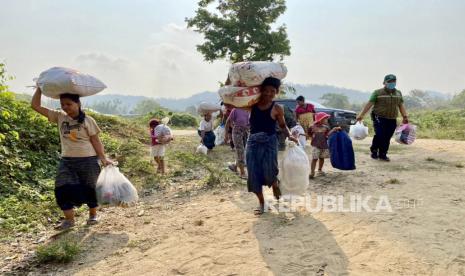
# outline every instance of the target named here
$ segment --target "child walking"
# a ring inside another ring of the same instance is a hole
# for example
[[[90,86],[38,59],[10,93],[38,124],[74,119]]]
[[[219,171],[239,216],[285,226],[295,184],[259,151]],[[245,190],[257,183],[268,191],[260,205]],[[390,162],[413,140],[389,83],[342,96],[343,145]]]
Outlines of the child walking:
[[[331,130],[327,119],[331,116],[328,114],[323,112],[319,112],[315,114],[315,121],[309,130],[309,136],[311,137],[312,153],[311,170],[310,179],[313,179],[315,176],[315,170],[317,162],[319,160],[318,169],[318,176],[324,176],[325,174],[323,171],[324,159],[329,158],[329,154],[328,137],[334,132],[342,129],[339,127],[335,127]]]
[[[64,94],[60,95],[60,102],[62,111],[52,110],[41,106],[41,91],[38,87],[31,101],[31,107],[40,114],[48,118],[50,122],[58,124],[61,144],[61,159],[59,165],[55,183],[55,195],[57,203],[65,215],[65,220],[56,228],[62,230],[69,229],[75,225],[74,207],[80,206],[83,204],[87,204],[89,208],[89,217],[87,221],[88,226],[98,222],[97,211],[98,204],[97,203],[95,187],[100,171],[100,166],[98,162],[100,160],[103,166],[106,166],[113,163],[105,157],[104,147],[100,140],[98,135],[101,131],[93,118],[85,114],[81,109],[80,96],[73,94]]]
[[[198,133],[201,138],[201,144],[202,144],[208,148],[208,150],[212,150],[215,146],[215,141],[216,137],[213,131],[213,123],[212,114],[210,113],[206,113],[203,119],[200,123],[199,130],[198,128]]]
[[[155,119],[150,120],[149,125],[150,129],[151,141],[151,155],[154,159],[157,165],[157,173],[165,174],[165,164],[164,157],[166,149],[166,145],[174,138],[170,134],[169,128],[166,125],[168,118],[164,118],[161,123],[159,120]]]

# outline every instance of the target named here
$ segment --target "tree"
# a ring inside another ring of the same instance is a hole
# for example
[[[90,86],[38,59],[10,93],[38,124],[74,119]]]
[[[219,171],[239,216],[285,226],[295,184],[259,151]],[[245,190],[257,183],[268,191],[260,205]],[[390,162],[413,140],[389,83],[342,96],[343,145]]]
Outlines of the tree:
[[[158,103],[153,99],[146,99],[142,101],[141,101],[134,107],[133,112],[135,114],[142,114],[140,115],[148,114],[148,113],[156,111],[157,109],[161,109],[161,107],[159,103]]]
[[[451,103],[454,107],[461,108],[465,108],[465,90],[462,90],[461,92],[457,94],[452,98]]]
[[[14,78],[11,76],[7,75],[6,66],[6,64],[1,62],[0,63],[0,93],[8,91],[8,88],[7,81],[11,80]]]
[[[121,100],[119,99],[114,99],[110,101],[105,101],[97,102],[89,106],[89,108],[104,114],[123,114],[127,113],[127,107],[122,105],[123,104]]]
[[[350,106],[350,104],[347,96],[343,94],[333,93],[328,93],[319,98],[324,101],[321,103],[329,107],[341,109],[348,109]]]
[[[272,30],[271,25],[275,23],[277,19],[286,9],[285,0],[200,0],[198,3],[198,8],[194,17],[185,19],[189,28],[204,35],[205,41],[203,44],[197,45],[197,49],[204,57],[206,61],[212,62],[219,59],[226,59],[232,62],[260,60],[267,60],[271,61],[278,57],[281,61],[284,56],[290,55],[290,43],[288,39],[285,25],[278,26],[276,30]],[[211,12],[208,6],[216,2],[216,8],[217,12]]]

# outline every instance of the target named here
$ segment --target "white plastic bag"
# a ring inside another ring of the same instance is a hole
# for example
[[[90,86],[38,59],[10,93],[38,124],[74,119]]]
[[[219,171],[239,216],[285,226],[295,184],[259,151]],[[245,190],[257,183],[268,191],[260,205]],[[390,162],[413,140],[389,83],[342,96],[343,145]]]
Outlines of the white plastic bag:
[[[291,131],[291,135],[297,139],[298,139],[299,143],[299,145],[304,151],[307,143],[306,139],[306,135],[305,131],[301,125],[299,124],[298,124],[292,128]]]
[[[283,195],[303,195],[307,190],[309,183],[309,179],[310,169],[309,160],[306,154],[301,147],[297,146],[294,142],[288,142],[288,146],[285,152],[281,163],[280,178],[280,189]]]
[[[223,126],[219,126],[214,130],[215,138],[215,145],[218,146],[224,144],[225,136],[225,127]]]
[[[207,113],[213,113],[221,110],[221,106],[220,104],[205,102],[201,102],[198,107],[198,113],[201,115],[203,115]]]
[[[105,205],[127,207],[135,204],[138,200],[138,194],[136,189],[126,177],[119,171],[118,167],[113,165],[109,165],[102,169],[97,181],[96,188],[97,199],[100,205]]]
[[[250,107],[256,103],[257,103],[260,97],[260,86],[248,87],[224,86],[219,89],[218,92],[224,103],[232,105],[236,107]]]
[[[361,122],[358,122],[354,125],[352,125],[350,126],[349,135],[353,138],[357,140],[361,140],[365,139],[368,135],[368,127],[366,126]]]
[[[207,155],[208,151],[208,149],[205,145],[201,144],[197,147],[196,152],[197,153]]]
[[[241,62],[231,65],[229,72],[229,78],[233,86],[240,86],[244,87],[255,86],[261,85],[265,78],[272,77],[282,79],[286,77],[287,72],[287,68],[281,63],[272,62],[264,61],[252,61],[250,62]]]
[[[154,130],[155,138],[156,136],[158,141],[159,139],[159,143],[164,144],[166,144],[170,142],[172,137],[172,133],[170,128],[164,124],[159,124],[161,125],[156,126]],[[163,139],[160,138],[163,137]]]
[[[416,137],[416,126],[412,124],[402,124],[396,128],[394,135],[395,141],[401,144],[409,145],[413,143],[415,141]]]
[[[106,88],[105,84],[96,78],[90,75],[84,74],[76,70],[62,67],[53,67],[41,73],[37,79],[36,83],[44,95],[52,98],[59,99],[60,95],[66,93],[76,94],[82,97],[94,95]]]

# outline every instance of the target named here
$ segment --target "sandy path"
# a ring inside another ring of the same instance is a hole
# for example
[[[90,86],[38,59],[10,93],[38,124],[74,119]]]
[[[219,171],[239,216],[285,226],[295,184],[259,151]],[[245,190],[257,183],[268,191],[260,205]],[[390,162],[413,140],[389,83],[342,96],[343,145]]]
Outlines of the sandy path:
[[[259,218],[252,216],[252,210],[256,203],[254,196],[245,192],[245,187],[213,191],[191,198],[172,197],[168,195],[151,198],[136,208],[128,209],[108,209],[104,212],[102,223],[96,227],[82,232],[82,239],[89,252],[73,263],[62,267],[46,268],[48,273],[52,271],[62,275],[305,275],[465,275],[465,222],[463,218],[465,203],[464,181],[465,171],[459,164],[465,161],[465,142],[428,140],[419,140],[412,146],[393,145],[390,164],[368,159],[367,140],[354,142],[357,153],[357,170],[350,172],[335,171],[326,164],[328,175],[312,181],[308,191],[321,195],[369,195],[376,199],[386,195],[393,209],[393,213],[358,213],[324,212],[268,213]],[[35,271],[31,275],[45,272],[43,268]]]

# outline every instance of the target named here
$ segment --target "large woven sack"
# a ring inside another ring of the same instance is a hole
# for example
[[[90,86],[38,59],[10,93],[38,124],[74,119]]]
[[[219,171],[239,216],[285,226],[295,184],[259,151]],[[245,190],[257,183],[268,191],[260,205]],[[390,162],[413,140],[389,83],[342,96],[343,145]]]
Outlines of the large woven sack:
[[[200,115],[203,115],[209,113],[213,113],[221,110],[221,105],[216,103],[205,102],[201,102],[199,105],[197,110]]]
[[[260,95],[260,86],[250,87],[244,87],[226,86],[222,86],[218,92],[224,103],[232,105],[236,107],[250,107],[258,102]]]
[[[90,75],[82,73],[76,70],[62,67],[53,67],[41,73],[36,81],[37,85],[41,90],[44,95],[52,98],[59,99],[60,95],[65,93],[76,94],[82,97],[94,95],[106,88],[105,84],[96,78]]]
[[[281,63],[272,62],[264,61],[250,61],[248,62],[241,62],[231,65],[229,72],[229,78],[231,82],[231,85],[236,86],[248,87],[261,85],[265,78],[272,77],[282,79],[286,77],[287,72],[287,68]]]

